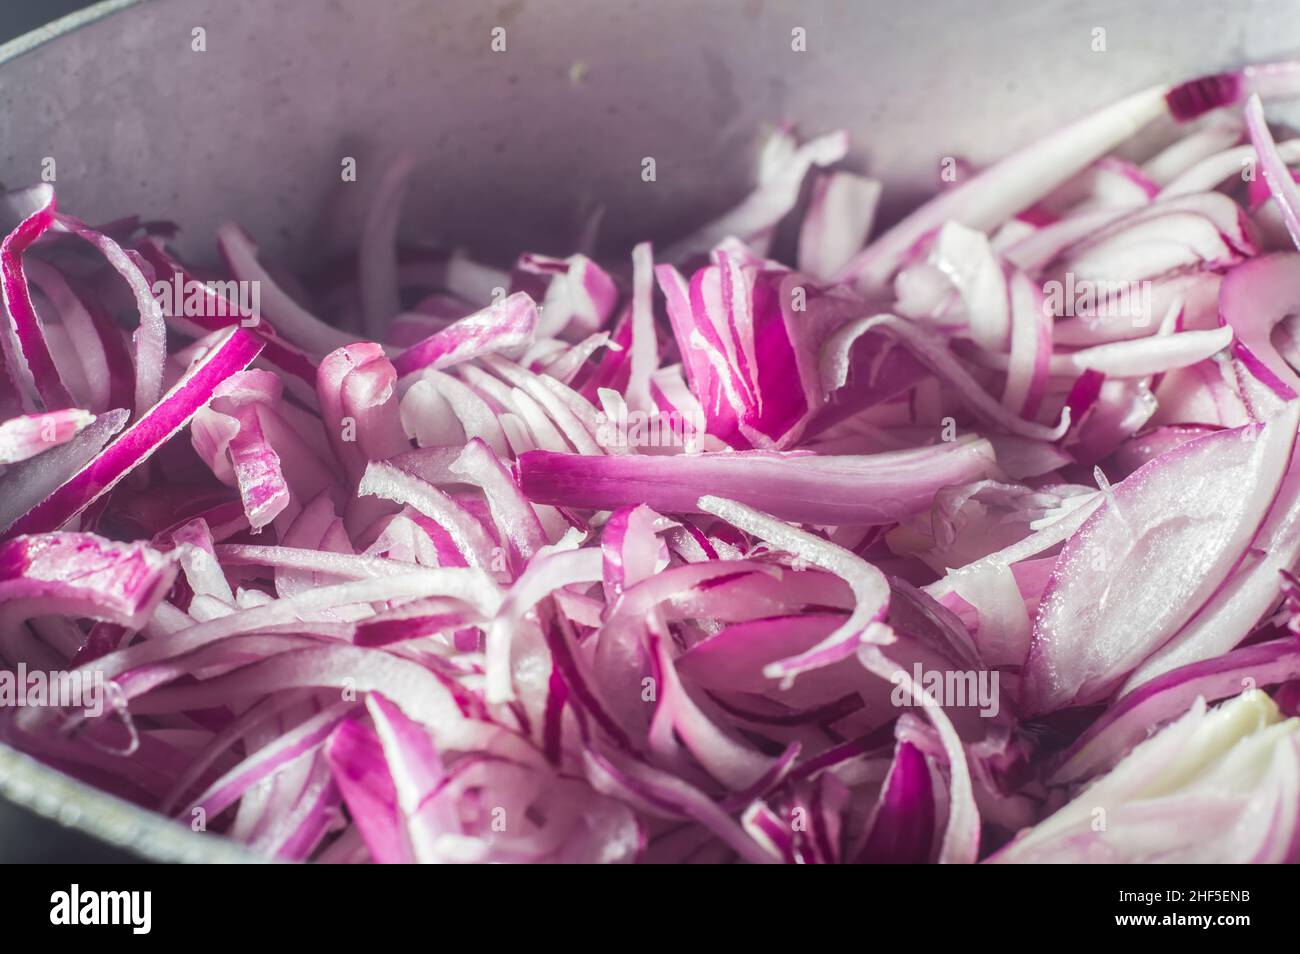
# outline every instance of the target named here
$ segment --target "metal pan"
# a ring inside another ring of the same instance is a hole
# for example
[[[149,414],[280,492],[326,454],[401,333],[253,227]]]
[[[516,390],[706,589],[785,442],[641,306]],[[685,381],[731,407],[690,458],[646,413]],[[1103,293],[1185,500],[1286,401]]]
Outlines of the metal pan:
[[[791,119],[807,132],[846,127],[856,143],[850,164],[885,179],[888,218],[934,189],[944,156],[982,164],[1084,111],[1141,86],[1300,51],[1300,2],[1283,0],[1225,4],[1220,0],[1036,0],[926,0],[910,3],[852,0],[382,0],[110,0],[0,47],[0,180],[11,187],[38,180],[45,157],[55,157],[60,206],[94,222],[132,213],[173,218],[183,226],[186,253],[210,259],[213,228],[228,218],[243,222],[266,250],[292,263],[317,262],[352,243],[366,191],[340,181],[341,158],[355,157],[360,178],[404,147],[422,160],[406,221],[489,254],[517,250],[564,251],[585,208],[605,204],[605,243],[616,250],[643,236],[670,238],[737,200],[750,180],[757,142],[771,124]],[[130,858],[237,862],[248,854],[85,787],[0,744],[0,857]],[[641,181],[641,160],[656,157],[657,181]],[[505,28],[506,51],[492,51],[492,30]],[[794,50],[796,29],[804,30],[806,51]],[[60,827],[43,827],[28,810]]]

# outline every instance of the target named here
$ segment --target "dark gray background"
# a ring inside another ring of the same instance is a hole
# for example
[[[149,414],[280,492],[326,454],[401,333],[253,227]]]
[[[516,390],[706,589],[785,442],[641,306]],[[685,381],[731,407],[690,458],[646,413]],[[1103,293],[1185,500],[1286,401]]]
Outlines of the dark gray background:
[[[94,0],[0,0],[0,43],[10,40],[37,27],[77,10],[93,5]]]

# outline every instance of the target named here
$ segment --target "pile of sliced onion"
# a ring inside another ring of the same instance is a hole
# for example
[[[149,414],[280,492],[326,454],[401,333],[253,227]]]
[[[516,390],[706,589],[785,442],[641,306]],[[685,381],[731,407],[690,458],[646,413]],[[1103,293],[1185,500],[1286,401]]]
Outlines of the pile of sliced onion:
[[[1300,66],[1278,63],[1140,92],[968,177],[872,239],[880,183],[844,169],[848,136],[777,133],[763,150],[753,193],[727,215],[658,249],[642,242],[626,260],[522,254],[509,269],[399,241],[402,205],[421,170],[405,156],[373,184],[356,263],[321,280],[292,280],[234,223],[219,229],[220,268],[193,268],[168,245],[175,228],[131,218],[93,227],[59,210],[50,186],[3,194],[0,487],[0,675],[98,686],[102,698],[23,703],[0,692],[0,738],[76,778],[271,858],[325,862],[659,862],[1300,861],[1300,321],[1300,141],[1274,138],[1262,100],[1300,94]],[[259,314],[241,308],[240,283],[257,283]],[[192,301],[153,293],[159,283],[194,289]]]

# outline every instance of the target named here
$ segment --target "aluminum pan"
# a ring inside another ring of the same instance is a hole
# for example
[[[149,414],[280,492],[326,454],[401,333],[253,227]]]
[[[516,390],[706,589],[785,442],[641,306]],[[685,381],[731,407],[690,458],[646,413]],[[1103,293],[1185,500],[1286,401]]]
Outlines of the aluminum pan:
[[[187,229],[190,255],[211,256],[211,232],[224,218],[238,218],[271,253],[302,264],[349,245],[366,192],[340,184],[339,157],[356,155],[362,176],[399,148],[411,148],[422,161],[408,219],[488,253],[526,247],[562,251],[581,203],[604,202],[610,248],[647,235],[669,238],[733,202],[743,192],[764,125],[792,118],[808,131],[847,127],[856,145],[851,164],[885,178],[892,214],[932,190],[941,156],[961,156],[979,165],[1029,140],[1069,117],[1146,84],[1300,52],[1300,2],[1276,0],[1227,5],[1218,0],[981,1],[943,0],[905,4],[835,0],[620,0],[387,0],[109,0],[0,47],[0,181],[15,185],[35,180],[43,156],[57,157],[60,205],[94,221],[131,213],[172,216]],[[83,785],[0,745],[0,794],[59,823],[154,860],[236,861],[249,856],[228,842],[196,834]],[[640,160],[650,154],[658,160],[658,182],[640,182]],[[490,29],[507,27],[507,53],[490,53]],[[190,51],[190,30],[207,30],[208,52]],[[807,30],[808,52],[791,51],[790,30]],[[1107,52],[1091,50],[1095,28],[1106,29]]]

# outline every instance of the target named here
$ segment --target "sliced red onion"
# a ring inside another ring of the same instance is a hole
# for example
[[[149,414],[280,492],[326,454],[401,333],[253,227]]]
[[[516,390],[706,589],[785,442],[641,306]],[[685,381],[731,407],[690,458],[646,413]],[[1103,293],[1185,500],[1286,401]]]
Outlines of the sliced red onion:
[[[831,165],[844,157],[848,149],[848,136],[839,131],[811,140],[784,155],[763,172],[759,187],[739,205],[718,219],[665,249],[662,256],[667,261],[679,261],[694,253],[705,252],[727,237],[735,236],[746,239],[760,235],[777,224],[782,217],[795,206],[804,178],[813,167]]]
[[[1011,322],[1006,276],[985,235],[951,221],[939,231],[930,254],[930,263],[944,274],[961,295],[966,308],[969,333],[975,343],[988,350],[1000,351],[1006,348],[1010,339]]]
[[[841,171],[816,174],[811,199],[800,230],[797,260],[798,270],[811,275],[822,281],[829,281],[865,244],[874,222],[882,189],[880,181]]]
[[[627,262],[592,258],[597,214],[581,213],[584,243],[565,258],[522,251],[510,271],[396,236],[413,162],[404,156],[377,182],[356,252],[305,280],[259,262],[254,242],[232,225],[220,230],[224,271],[182,265],[137,216],[92,229],[56,211],[49,187],[0,194],[6,322],[0,392],[0,676],[24,667],[107,679],[107,705],[25,706],[0,714],[3,738],[61,770],[166,812],[201,807],[213,832],[276,860],[445,863],[1151,861],[1300,860],[1300,743],[1296,735],[1300,549],[1296,432],[1300,422],[1300,255],[1292,247],[1292,143],[1274,144],[1253,96],[1300,94],[1300,66],[1280,63],[1141,92],[952,187],[864,248],[880,187],[832,165],[848,152],[842,133],[801,141],[786,127],[767,139],[752,196],[659,257],[642,241]],[[1247,103],[1248,146],[1234,110],[1156,152],[1128,134],[1167,114],[1181,119]],[[265,314],[246,316],[227,282],[258,281]],[[158,314],[154,278],[197,293]],[[1263,183],[1224,186],[1252,155],[1266,168]],[[768,257],[797,236],[798,272]],[[812,173],[804,221],[785,223]]]
[[[1193,863],[1214,859],[1239,863],[1294,863],[1298,858],[1295,817],[1298,762],[1294,720],[1280,721],[1276,705],[1263,692],[1248,692],[1209,712],[1201,699],[1184,717],[1135,749],[1110,772],[1045,821],[1025,831],[991,859],[998,862]],[[1188,826],[1199,826],[1195,839],[1177,833]]]
[[[1144,163],[1143,171],[1150,180],[1158,185],[1166,187],[1205,159],[1235,145],[1241,141],[1243,130],[1240,120],[1228,114],[1207,122],[1198,129],[1175,141]]]
[[[1234,337],[1232,327],[1225,326],[1214,330],[1189,331],[1168,335],[1159,335],[1133,341],[1116,342],[1079,350],[1070,355],[1071,362],[1081,371],[1096,370],[1108,376],[1124,378],[1143,377],[1195,364],[1210,357],[1231,345]]]
[[[72,382],[74,390],[80,385],[85,391],[84,404],[92,411],[108,410],[116,399],[130,404],[123,381],[133,376],[128,359],[122,360],[124,351],[116,337],[116,329],[108,326],[107,317],[97,303],[77,291],[72,282],[55,268],[33,257],[25,261],[24,266],[27,276],[51,302],[57,310],[62,331],[67,334],[74,348],[84,381]],[[98,314],[92,316],[92,307]]]
[[[1288,231],[1296,245],[1300,249],[1300,192],[1280,154],[1266,123],[1259,94],[1255,92],[1246,105],[1246,121],[1252,143],[1259,158],[1264,178],[1280,210]]]
[[[184,427],[198,410],[209,402],[221,382],[248,366],[262,348],[257,339],[241,329],[233,329],[209,348],[159,402],[52,493],[11,525],[7,532],[11,535],[46,531],[62,527],[110,490],[129,473],[141,464],[168,439]]]
[[[878,238],[842,269],[837,279],[854,281],[864,288],[878,287],[887,282],[914,244],[949,220],[984,231],[1028,206],[1165,112],[1165,87],[1152,87],[1080,120],[943,193]]]
[[[1214,658],[1169,670],[1153,678],[1134,691],[1126,693],[1103,713],[1060,759],[1050,779],[1057,784],[1073,783],[1107,770],[1150,735],[1152,727],[1173,721],[1192,708],[1199,698],[1213,703],[1251,688],[1264,688],[1295,679],[1300,675],[1300,653],[1290,640],[1276,640],[1237,649]]]
[[[1259,527],[1281,484],[1300,422],[1300,403],[1293,403],[1266,424],[1256,424],[1212,434],[1184,443],[1105,491],[1106,502],[1062,549],[1037,621],[1023,689],[1026,709],[1037,713],[1104,700],[1141,661],[1168,641],[1218,590]],[[1161,561],[1156,555],[1173,547],[1196,557],[1192,563]]]
[[[858,654],[865,668],[884,679],[898,682],[914,700],[920,703],[940,736],[949,771],[948,817],[938,858],[939,863],[971,863],[978,858],[980,837],[980,816],[975,801],[964,748],[943,709],[927,690],[916,684],[911,675],[899,671],[876,645],[863,645]]]
[[[56,612],[110,621],[133,628],[140,627],[166,593],[177,570],[170,558],[142,544],[119,544],[88,533],[52,533],[17,537],[0,544],[0,595],[6,605],[5,614],[10,624],[24,618]]]
[[[47,185],[32,191],[30,208],[24,210],[25,218],[0,242],[0,286],[8,318],[3,339],[5,360],[9,373],[19,386],[25,409],[38,410],[38,403],[51,410],[66,406],[71,400],[54,365],[39,317],[34,308],[22,262],[23,252],[53,226],[56,213],[54,191]]]
[[[932,792],[931,769],[918,749],[910,743],[900,742],[870,824],[870,833],[858,859],[865,863],[908,864],[925,863],[931,860],[935,821],[935,801]]]
[[[280,769],[288,762],[324,743],[331,731],[346,715],[351,706],[340,702],[281,736],[215,781],[198,797],[184,814],[191,817],[200,810],[205,817],[216,817],[239,798],[250,787]]]
[[[768,544],[785,550],[813,565],[818,566],[844,579],[853,590],[857,603],[849,619],[817,645],[793,658],[769,665],[765,671],[770,677],[791,681],[798,674],[851,655],[860,642],[890,642],[893,636],[883,622],[889,601],[889,587],[882,574],[874,567],[845,550],[807,533],[770,518],[734,501],[705,495],[698,502],[699,509],[720,517],[735,526],[758,537]]]
[[[197,309],[186,308],[181,315],[169,314],[164,308],[164,317],[184,333],[198,338],[236,323],[260,335],[266,343],[261,357],[286,375],[285,384],[300,399],[310,404],[315,401],[316,363],[302,349],[290,344],[280,337],[264,315],[240,315],[241,304],[197,279],[161,246],[149,239],[139,245],[140,254],[164,280],[169,276],[174,287],[178,280],[186,295],[192,294],[195,287],[201,290],[202,307]],[[188,313],[197,310],[200,314]]]
[[[125,250],[108,236],[67,215],[55,214],[55,225],[69,231],[95,246],[114,269],[129,285],[139,313],[139,326],[133,334],[135,345],[135,413],[138,418],[159,400],[163,389],[163,373],[166,356],[166,329],[161,306],[154,297],[149,277],[143,269],[150,267],[138,255]]]
[[[1300,565],[1300,507],[1296,503],[1300,488],[1300,473],[1292,466],[1268,516],[1233,575],[1187,625],[1131,675],[1121,692],[1127,692],[1171,670],[1205,660],[1223,658],[1255,629],[1279,599],[1278,580],[1292,567]]]
[[[0,466],[27,460],[50,449],[66,443],[95,420],[95,415],[79,409],[69,409],[43,414],[26,415],[0,422]]]
[[[651,748],[661,739],[660,755],[676,751],[678,738],[706,771],[721,783],[735,790],[746,790],[767,776],[772,767],[770,760],[720,730],[691,698],[677,673],[674,660],[662,634],[652,630],[650,634],[650,650],[659,682],[659,697],[654,719],[649,730]]]
[[[318,374],[317,389],[323,420],[331,447],[352,480],[359,480],[369,461],[383,460],[410,448],[402,426],[396,387],[397,373],[379,345],[372,343],[359,343],[346,346],[327,355],[321,362]]]
[[[403,154],[386,169],[379,183],[363,224],[358,269],[361,288],[363,325],[368,335],[374,338],[382,337],[388,324],[401,309],[397,255],[397,235],[402,207],[416,159],[409,154]]]
[[[525,294],[516,293],[485,309],[463,318],[406,350],[395,358],[393,364],[399,375],[404,376],[426,368],[438,370],[487,354],[503,351],[521,350],[533,340],[538,321],[538,311],[532,299]]]
[[[1012,275],[1007,294],[1010,302],[1010,340],[1007,377],[1002,399],[1004,406],[1028,420],[1034,420],[1046,389],[1052,350],[1052,318],[1041,289],[1022,273]]]
[[[1051,442],[1058,440],[1068,428],[1070,419],[1068,409],[1063,411],[1058,426],[1051,428],[1028,421],[1007,411],[985,391],[979,383],[949,352],[944,342],[912,323],[893,315],[882,314],[849,323],[839,330],[827,342],[822,351],[822,379],[831,390],[843,387],[848,378],[848,355],[853,345],[861,336],[878,328],[896,336],[918,360],[949,382],[969,401],[974,411],[994,424],[1016,435]]]
[[[674,456],[610,456],[597,458],[532,451],[521,455],[518,466],[521,489],[530,500],[564,506],[610,509],[641,502],[660,512],[697,513],[698,488],[705,487],[785,520],[823,524],[889,524],[928,507],[935,492],[943,486],[967,482],[992,473],[995,463],[991,446],[980,440],[966,440],[874,456],[825,458],[808,455],[756,451]]]
[[[633,250],[633,284],[630,321],[631,333],[628,382],[626,390],[629,405],[632,409],[645,411],[651,409],[650,386],[651,376],[658,362],[658,345],[656,337],[653,306],[654,268],[653,252],[649,243],[642,243]]]
[[[492,562],[492,543],[483,526],[474,516],[436,487],[398,468],[383,462],[374,462],[368,466],[357,488],[358,496],[372,495],[403,504],[408,504],[443,528],[450,536],[456,549],[470,566],[489,567]]]
[[[219,229],[217,235],[220,249],[237,281],[258,282],[265,315],[278,332],[300,347],[316,355],[322,355],[355,342],[355,338],[322,322],[297,302],[275,282],[258,260],[256,247],[246,233],[235,224],[226,224]]]

